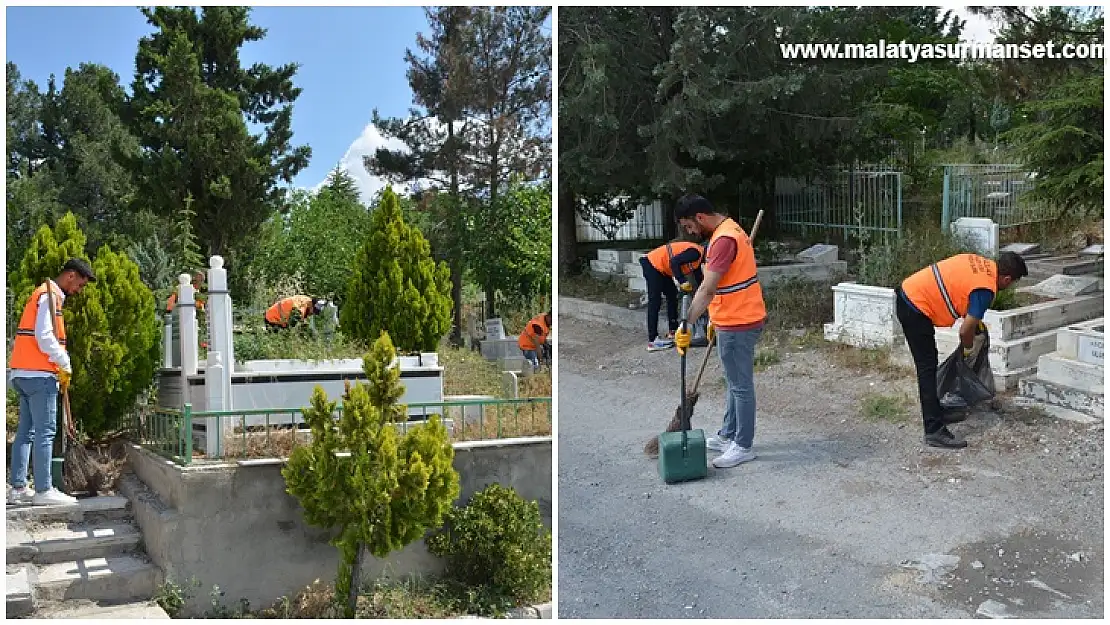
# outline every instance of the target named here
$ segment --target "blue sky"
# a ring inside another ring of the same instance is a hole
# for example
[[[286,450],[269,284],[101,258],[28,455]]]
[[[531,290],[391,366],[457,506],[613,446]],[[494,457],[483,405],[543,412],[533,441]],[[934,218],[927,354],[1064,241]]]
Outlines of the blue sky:
[[[294,83],[304,90],[294,104],[293,127],[295,144],[309,144],[314,151],[309,166],[295,178],[295,186],[314,188],[339,161],[355,176],[367,196],[382,183],[372,179],[361,167],[361,156],[384,141],[369,124],[374,107],[387,116],[404,116],[411,103],[411,92],[405,77],[405,48],[415,48],[415,35],[428,27],[422,7],[255,7],[250,17],[253,23],[268,30],[264,40],[245,45],[240,52],[244,66],[260,61],[275,66],[293,62],[301,64]],[[43,90],[50,73],[56,74],[60,85],[66,69],[87,61],[106,65],[117,73],[128,90],[134,74],[134,59],[139,39],[153,30],[136,7],[10,7],[6,9],[7,60],[16,63],[23,77],[35,80]]]

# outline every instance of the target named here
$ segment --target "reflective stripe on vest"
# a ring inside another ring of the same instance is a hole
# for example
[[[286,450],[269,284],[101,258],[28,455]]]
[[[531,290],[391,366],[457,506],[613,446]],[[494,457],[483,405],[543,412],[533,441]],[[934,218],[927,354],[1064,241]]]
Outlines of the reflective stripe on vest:
[[[538,315],[530,320],[526,325],[524,330],[520,335],[518,339],[518,347],[524,350],[537,350],[543,343],[550,330],[544,320],[544,315]],[[532,330],[533,324],[539,325],[542,331],[538,336]]]
[[[766,319],[766,310],[758,277],[754,254],[750,247],[743,248],[740,243],[748,241],[747,236],[737,223],[730,218],[723,221],[714,232],[707,249],[711,250],[718,239],[725,236],[734,239],[736,243],[736,256],[732,263],[722,276],[709,307],[710,320],[717,326],[737,326],[757,323]],[[706,264],[711,262],[707,257]]]
[[[57,373],[60,369],[38,346],[35,330],[39,309],[39,301],[50,283],[48,282],[36,288],[26,304],[16,331],[9,365],[11,369],[42,371]],[[63,313],[60,307],[55,309],[56,328],[53,334],[64,349],[66,345],[66,334]],[[64,296],[58,289],[53,289],[55,296],[55,307]]]
[[[997,289],[997,266],[993,260],[974,254],[959,254],[925,267],[902,281],[901,288],[907,300],[937,327],[950,327],[960,318],[967,314],[971,291],[985,289],[995,293]]]
[[[648,261],[659,272],[668,277],[674,278],[670,263],[671,258],[693,248],[699,248],[699,259],[691,263],[684,263],[681,268],[685,274],[690,274],[701,265],[703,253],[698,244],[686,242],[677,242],[664,245],[654,249],[647,254]]]

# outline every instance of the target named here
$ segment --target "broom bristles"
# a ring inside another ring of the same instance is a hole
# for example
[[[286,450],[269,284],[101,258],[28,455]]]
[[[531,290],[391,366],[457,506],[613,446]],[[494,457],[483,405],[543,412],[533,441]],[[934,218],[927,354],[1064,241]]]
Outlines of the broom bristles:
[[[66,449],[63,464],[63,485],[68,492],[84,492],[96,495],[106,480],[106,468],[81,444],[71,439]]]
[[[682,406],[680,404],[675,410],[674,414],[665,431],[666,432],[676,432],[681,431]],[[652,458],[658,457],[659,449],[659,444],[658,435],[646,442],[643,453]],[[697,392],[687,393],[687,416],[692,428],[692,420],[693,412],[699,396]]]

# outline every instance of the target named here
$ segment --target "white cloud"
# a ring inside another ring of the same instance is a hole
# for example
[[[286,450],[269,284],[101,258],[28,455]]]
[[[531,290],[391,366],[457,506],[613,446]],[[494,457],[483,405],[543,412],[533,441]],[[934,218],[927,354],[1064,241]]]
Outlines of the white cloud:
[[[351,176],[360,192],[363,203],[369,205],[375,194],[389,184],[386,179],[370,174],[364,166],[363,161],[363,156],[372,156],[378,148],[385,148],[393,150],[403,150],[407,149],[403,142],[395,138],[385,138],[372,122],[365,126],[359,137],[354,140],[338,164],[342,168]],[[313,192],[317,191],[328,182],[326,178],[311,188]],[[395,190],[400,191],[398,185],[394,185]]]

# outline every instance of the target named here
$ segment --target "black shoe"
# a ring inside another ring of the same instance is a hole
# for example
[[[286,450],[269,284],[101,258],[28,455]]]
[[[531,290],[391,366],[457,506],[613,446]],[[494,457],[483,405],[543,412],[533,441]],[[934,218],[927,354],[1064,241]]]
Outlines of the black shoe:
[[[942,422],[946,425],[964,422],[969,417],[970,411],[966,408],[943,408],[941,416]]]
[[[947,428],[943,428],[934,433],[925,435],[924,440],[925,444],[932,447],[951,449],[959,449],[967,447],[966,441],[953,435]]]

